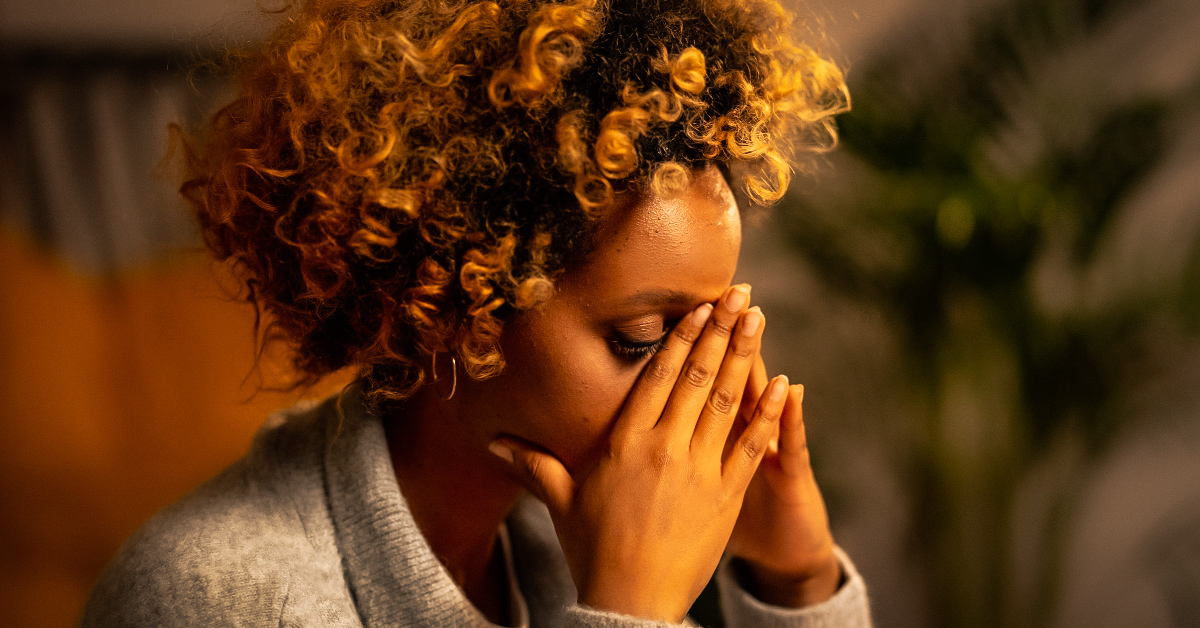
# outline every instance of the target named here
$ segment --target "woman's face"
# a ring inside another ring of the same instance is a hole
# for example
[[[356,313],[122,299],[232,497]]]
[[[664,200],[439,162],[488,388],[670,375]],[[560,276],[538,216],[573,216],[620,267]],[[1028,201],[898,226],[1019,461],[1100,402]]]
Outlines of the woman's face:
[[[626,398],[658,342],[675,323],[701,303],[715,301],[730,284],[737,266],[741,237],[740,216],[732,194],[718,169],[694,170],[690,186],[675,197],[643,196],[615,211],[600,224],[596,249],[582,265],[568,270],[558,279],[554,296],[539,308],[519,314],[506,325],[501,341],[507,366],[500,376],[462,387],[462,402],[482,447],[502,433],[524,439],[556,455],[573,474],[592,465]]]

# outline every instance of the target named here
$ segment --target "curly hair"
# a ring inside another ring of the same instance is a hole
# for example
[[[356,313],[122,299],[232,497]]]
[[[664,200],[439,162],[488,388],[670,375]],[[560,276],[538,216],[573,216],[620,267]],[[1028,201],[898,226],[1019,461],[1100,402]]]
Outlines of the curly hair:
[[[373,401],[404,399],[423,384],[429,354],[451,350],[477,380],[499,373],[505,364],[497,342],[507,316],[546,301],[558,273],[586,253],[596,221],[623,191],[670,194],[687,186],[692,169],[714,164],[754,203],[769,204],[784,195],[797,151],[823,151],[837,143],[833,116],[848,109],[849,99],[841,71],[809,46],[794,41],[791,17],[773,0],[576,0],[572,2],[432,0],[307,0],[262,47],[244,58],[238,99],[215,113],[202,140],[184,140],[187,179],[181,189],[198,214],[205,242],[219,260],[230,260],[241,272],[247,299],[268,316],[267,337],[287,340],[301,384],[349,366],[357,367]]]

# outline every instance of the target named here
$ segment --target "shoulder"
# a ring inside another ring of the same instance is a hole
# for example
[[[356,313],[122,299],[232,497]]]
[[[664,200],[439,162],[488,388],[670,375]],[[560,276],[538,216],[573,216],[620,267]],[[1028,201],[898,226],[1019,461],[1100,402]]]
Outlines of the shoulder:
[[[85,608],[83,626],[257,625],[265,623],[277,624],[297,611],[324,616],[313,625],[337,624],[338,609],[350,603],[325,502],[322,469],[325,405],[306,404],[272,416],[261,429],[248,455],[178,502],[158,513],[128,540],[101,577]]]

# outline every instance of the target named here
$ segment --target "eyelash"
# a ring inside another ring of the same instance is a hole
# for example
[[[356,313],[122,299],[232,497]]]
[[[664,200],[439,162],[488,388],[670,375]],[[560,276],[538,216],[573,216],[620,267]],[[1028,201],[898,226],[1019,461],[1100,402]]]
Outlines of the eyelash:
[[[631,342],[627,340],[617,339],[611,341],[612,352],[619,358],[631,361],[639,361],[647,358],[655,354],[665,343],[667,335],[665,333],[662,337],[650,343],[639,343]]]

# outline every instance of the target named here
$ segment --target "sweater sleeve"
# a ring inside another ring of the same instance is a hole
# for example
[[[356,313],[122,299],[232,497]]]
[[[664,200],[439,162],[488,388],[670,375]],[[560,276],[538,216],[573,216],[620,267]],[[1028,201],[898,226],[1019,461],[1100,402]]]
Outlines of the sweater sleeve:
[[[685,619],[684,623],[678,624],[641,618],[594,609],[583,605],[577,604],[567,608],[565,626],[567,628],[680,628],[686,626],[695,626],[689,620]]]
[[[728,628],[870,628],[871,623],[865,583],[849,558],[841,549],[834,547],[846,579],[832,598],[820,604],[797,609],[774,606],[761,602],[737,583],[728,560],[722,562],[717,574],[722,609]],[[570,628],[678,628],[682,626],[694,626],[689,619],[680,624],[649,620],[597,610],[581,605],[574,605],[567,609],[565,627]]]
[[[871,623],[865,583],[849,558],[840,548],[834,547],[846,580],[830,599],[817,605],[801,608],[787,608],[770,605],[759,600],[739,585],[728,560],[722,562],[717,575],[722,610],[729,628],[870,628]]]

